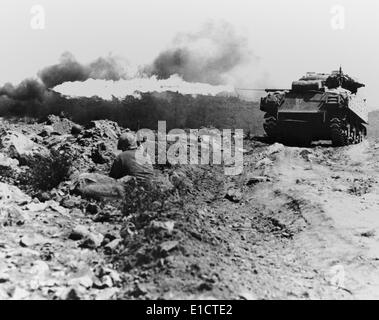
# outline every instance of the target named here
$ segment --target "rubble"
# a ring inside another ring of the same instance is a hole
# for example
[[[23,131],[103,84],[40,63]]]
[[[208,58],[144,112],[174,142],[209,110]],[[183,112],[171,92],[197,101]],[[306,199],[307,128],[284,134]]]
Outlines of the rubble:
[[[59,135],[60,133],[55,131],[53,126],[49,125],[45,125],[42,130],[39,134],[39,136],[44,137],[42,138],[46,137],[50,137],[52,134],[56,134]]]
[[[257,300],[257,298],[252,292],[247,290],[244,290],[239,293],[239,297],[244,300]]]
[[[18,205],[21,205],[29,203],[31,201],[31,197],[27,195],[18,188],[18,187],[14,186],[4,183],[0,182],[0,202],[1,204],[14,203]]]
[[[248,175],[246,179],[246,185],[251,186],[249,185],[254,185],[259,183],[271,181],[272,180],[268,177],[262,176],[256,176]]]
[[[166,242],[162,242],[159,246],[159,249],[162,254],[166,255],[170,252],[177,248],[179,244],[179,242],[177,241],[164,241]]]
[[[20,245],[24,247],[32,247],[36,245],[44,244],[50,241],[46,238],[38,234],[28,234],[23,236],[22,236],[20,240]]]
[[[60,117],[55,115],[49,115],[47,118],[46,124],[52,127],[55,132],[62,134],[66,134],[70,133],[72,128],[75,124],[71,121],[63,116],[64,117]]]
[[[274,143],[274,144],[268,147],[267,150],[267,154],[270,155],[277,153],[278,153],[284,150],[284,148],[285,148],[283,144],[278,143]]]
[[[153,221],[150,223],[149,230],[151,232],[158,232],[163,231],[167,232],[167,234],[171,235],[174,229],[175,223],[175,221],[163,221],[165,222],[159,221]]]
[[[96,295],[95,299],[98,300],[110,300],[114,298],[118,292],[120,290],[117,288],[107,288],[102,290]]]
[[[16,287],[11,295],[11,299],[14,300],[21,300],[25,299],[29,296],[29,292],[23,288],[19,287]]]
[[[8,206],[1,206],[0,209],[0,226],[5,226],[20,225],[24,224],[26,218],[22,210],[18,207],[14,205],[10,205]]]
[[[71,128],[71,131],[70,131],[72,135],[77,135],[81,133],[83,129],[83,127],[77,124],[73,124]]]
[[[63,199],[61,203],[62,206],[69,209],[78,208],[82,202],[82,201],[81,197],[74,196],[70,196],[70,197]]]
[[[95,249],[101,246],[104,239],[104,236],[102,235],[103,234],[90,232],[86,235],[85,235],[83,240],[80,241],[79,247],[83,248],[94,249]]]
[[[91,270],[87,269],[84,269],[77,272],[76,274],[72,275],[68,282],[68,285],[75,287],[78,286],[82,286],[87,289],[93,286],[93,280],[94,276]]]
[[[13,159],[9,157],[2,153],[0,153],[0,166],[4,167],[13,168],[17,167],[19,165],[19,161],[15,159]]]
[[[94,215],[98,213],[99,213],[100,210],[98,205],[91,203],[89,203],[86,207],[86,212],[90,214]]]
[[[49,201],[41,202],[34,202],[30,203],[25,206],[25,209],[30,211],[37,212],[46,211],[44,210],[50,209],[58,212],[64,215],[67,214],[68,214],[68,210],[61,206],[56,201],[52,200],[47,200]]]
[[[90,233],[87,227],[81,225],[77,225],[70,233],[68,238],[75,241],[80,240],[87,236]]]
[[[111,241],[104,246],[104,249],[106,254],[110,254],[116,251],[116,250],[122,242],[122,239],[120,238],[118,238]]]
[[[76,190],[83,196],[90,198],[101,198],[105,197],[114,198],[122,198],[124,190],[123,184],[112,178],[101,174],[93,173],[84,173],[79,175],[74,183],[76,186]]]
[[[2,152],[6,153],[10,158],[17,159],[21,164],[25,164],[28,162],[28,158],[35,156],[36,154],[41,155],[49,155],[49,151],[44,147],[34,142],[29,138],[23,134],[19,132],[10,130],[4,130],[0,135]]]
[[[269,166],[273,164],[273,161],[268,158],[264,158],[256,162],[255,167],[256,169],[260,168],[264,168]]]
[[[117,123],[112,121],[106,120],[98,120],[94,121],[91,121],[89,125],[87,131],[86,129],[87,134],[94,135],[104,138],[112,139],[114,140],[118,138],[121,133],[121,130]]]
[[[225,198],[231,201],[232,202],[238,203],[239,202],[243,199],[243,194],[240,190],[231,188],[233,189],[229,189],[225,195]]]
[[[49,205],[47,202],[41,203],[35,203],[33,202],[25,206],[25,210],[26,209],[34,212],[43,211],[47,209]]]

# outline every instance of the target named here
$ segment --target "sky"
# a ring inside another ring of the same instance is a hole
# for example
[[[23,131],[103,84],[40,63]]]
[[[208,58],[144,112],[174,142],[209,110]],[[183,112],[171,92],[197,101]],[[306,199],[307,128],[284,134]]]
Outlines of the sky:
[[[369,0],[227,0],[66,0],[0,0],[0,38],[2,42],[0,53],[0,83],[9,82],[17,83],[27,77],[34,77],[42,67],[56,63],[63,52],[70,51],[80,62],[87,63],[101,56],[113,55],[121,58],[131,66],[149,63],[163,50],[169,46],[178,32],[194,32],[210,21],[225,21],[233,25],[237,32],[247,38],[249,48],[257,58],[257,63],[245,67],[244,73],[252,75],[251,88],[261,84],[283,88],[288,88],[293,80],[297,79],[307,71],[328,72],[338,69],[340,65],[349,74],[366,83],[366,92],[370,109],[379,109],[379,100],[376,96],[379,70],[379,2]],[[45,17],[44,29],[33,29],[31,23],[35,14],[30,10],[37,5],[43,6]],[[332,12],[335,6],[342,6],[344,10],[344,25],[339,29],[334,29],[332,23],[336,13]],[[261,83],[254,80],[264,78]]]

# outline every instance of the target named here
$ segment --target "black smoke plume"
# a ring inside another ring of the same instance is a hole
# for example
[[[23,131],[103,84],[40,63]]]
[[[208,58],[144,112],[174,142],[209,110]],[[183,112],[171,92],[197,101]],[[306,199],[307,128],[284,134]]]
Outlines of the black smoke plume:
[[[175,39],[171,47],[158,55],[151,65],[146,67],[144,71],[150,75],[155,75],[160,79],[166,79],[176,73],[186,81],[191,82],[200,82],[209,83],[215,85],[227,82],[228,74],[233,71],[236,67],[249,62],[253,56],[248,48],[246,38],[237,34],[231,25],[225,22],[223,23],[208,23],[197,33],[179,34]]]
[[[41,70],[38,74],[44,85],[48,88],[52,88],[65,82],[82,81],[89,79],[119,80],[125,77],[125,71],[114,57],[99,58],[91,63],[86,65],[79,63],[71,53],[67,52],[62,55],[59,63],[54,65],[49,66]]]
[[[19,85],[15,86],[11,83],[7,83],[2,87],[0,87],[0,96],[6,96],[11,99],[25,101],[38,99],[36,100],[42,101],[44,97],[46,89],[44,85],[37,80],[33,79],[27,79],[22,81]]]
[[[101,57],[90,63],[85,65],[78,62],[71,53],[67,52],[62,55],[59,63],[45,68],[38,73],[39,79],[25,79],[17,86],[7,82],[4,86],[0,87],[0,98],[1,107],[7,106],[7,110],[13,105],[20,109],[29,103],[30,107],[34,103],[43,104],[46,99],[50,99],[52,95],[51,88],[68,81],[84,81],[90,78],[96,79],[115,80],[119,80],[126,77],[124,70],[116,59],[110,56],[105,58]]]

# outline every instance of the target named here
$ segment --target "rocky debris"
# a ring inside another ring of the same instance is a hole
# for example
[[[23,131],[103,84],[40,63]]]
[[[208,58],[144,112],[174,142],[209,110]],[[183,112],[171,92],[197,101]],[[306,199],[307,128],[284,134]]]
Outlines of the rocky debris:
[[[17,167],[19,165],[19,161],[15,159],[13,159],[2,153],[0,153],[0,166],[4,167],[13,168]]]
[[[71,129],[74,124],[73,122],[68,119],[64,117],[60,117],[55,115],[49,115],[47,120],[46,123],[46,124],[51,126],[55,132],[62,134],[67,134],[71,132]]]
[[[171,235],[172,234],[174,229],[175,223],[174,221],[152,221],[149,226],[148,229],[149,232],[154,233],[165,232],[169,235]]]
[[[49,206],[50,205],[46,202],[40,203],[42,202],[34,202],[27,204],[25,207],[25,209],[30,210],[28,211],[38,212],[46,210]]]
[[[225,195],[225,198],[232,202],[238,203],[239,202],[243,199],[243,194],[240,190],[232,188],[230,189],[229,189]]]
[[[254,185],[260,183],[271,181],[272,180],[268,177],[262,176],[256,176],[248,175],[246,179],[246,185],[251,186],[249,185]]]
[[[68,238],[72,240],[77,241],[82,239],[87,236],[90,232],[87,227],[80,225],[77,226],[76,225],[69,235]]]
[[[20,245],[24,247],[31,247],[49,242],[50,241],[46,238],[38,234],[27,234],[23,236],[22,236],[20,240]]]
[[[61,214],[66,215],[68,214],[68,210],[61,206],[56,201],[52,200],[47,200],[49,201],[41,202],[32,202],[26,205],[25,208],[27,210],[35,212],[40,212],[49,209],[59,212]]]
[[[59,135],[60,135],[60,133],[55,131],[54,127],[50,125],[45,125],[42,130],[39,134],[39,136],[44,137],[49,137],[54,134]]]
[[[8,204],[12,204],[23,205],[28,203],[31,201],[31,197],[27,195],[18,188],[18,187],[4,183],[0,183],[0,205]]]
[[[105,253],[107,254],[111,254],[115,252],[118,247],[119,247],[122,242],[122,239],[120,238],[118,238],[111,241],[104,246]]]
[[[49,151],[44,147],[34,142],[29,138],[23,134],[19,132],[10,130],[4,130],[0,135],[2,152],[6,154],[11,158],[17,159],[21,164],[26,164],[30,158],[36,155],[49,156]]]
[[[60,295],[62,299],[80,299],[84,292],[89,289],[92,288],[102,291],[96,293],[95,299],[103,299],[110,298],[116,294],[119,289],[115,288],[121,284],[121,278],[119,274],[114,270],[108,267],[100,265],[97,265],[92,269],[88,267],[82,267],[76,272],[70,275],[67,284],[70,288],[62,291]]]
[[[19,287],[16,287],[11,295],[11,300],[23,300],[29,297],[29,292],[23,288]]]
[[[72,122],[68,119],[55,116],[50,116],[46,124],[40,128],[40,135],[36,135],[30,136],[31,140],[40,145],[49,149],[63,150],[73,156],[74,160],[72,165],[73,171],[84,172],[92,172],[94,171],[108,173],[113,160],[114,160],[117,143],[119,135],[122,131],[120,127],[114,122],[106,120],[92,121],[85,129],[81,126]]]
[[[72,135],[76,135],[80,134],[83,130],[83,127],[77,124],[73,124],[70,132],[71,132]]]
[[[81,298],[81,292],[75,288],[60,288],[62,289],[57,292],[56,292],[58,299],[63,300],[80,300]]]
[[[197,288],[200,291],[211,291],[213,288],[213,283],[209,281],[204,281],[200,283]]]
[[[104,237],[102,234],[98,233],[90,232],[92,233],[87,234],[81,242],[80,241],[79,247],[83,248],[94,249],[95,249],[101,246],[104,239]]]
[[[375,237],[376,235],[376,230],[375,229],[366,231],[360,233],[360,236],[368,238]]]
[[[273,165],[273,161],[268,158],[264,158],[256,162],[255,167],[255,169],[263,168]]]
[[[110,300],[116,297],[116,295],[119,291],[119,289],[117,288],[107,288],[102,290],[96,295],[95,299],[98,300]]]
[[[178,248],[179,242],[177,241],[165,241],[161,243],[158,245],[159,251],[162,255],[166,256],[173,250]]]
[[[82,201],[81,197],[75,196],[70,195],[70,196],[66,198],[61,201],[61,205],[66,208],[71,209],[75,208],[79,208],[82,203],[83,199]]]
[[[114,154],[113,151],[108,148],[104,142],[102,142],[98,144],[92,150],[91,157],[93,162],[97,164],[103,164],[108,163],[114,158]]]
[[[347,192],[349,190],[348,187],[342,184],[337,184],[333,186],[332,186],[331,190],[335,192]]]
[[[0,240],[0,299],[24,298],[82,299],[110,299],[116,296],[121,279],[115,270],[105,268],[100,275],[71,273],[83,269],[82,265],[91,266],[95,263],[109,259],[122,248],[122,240],[119,236],[119,227],[114,223],[120,214],[120,202],[109,201],[106,206],[101,202],[89,201],[76,194],[78,172],[96,172],[106,180],[116,149],[118,135],[122,132],[117,124],[107,121],[96,121],[84,129],[67,119],[53,116],[44,124],[25,125],[21,126],[10,124],[1,129],[0,164],[2,179],[0,183],[0,226],[2,230]],[[37,190],[33,195],[33,199],[14,185],[20,183],[16,174],[28,170],[32,163],[27,161],[34,159],[46,150],[56,150],[74,155],[71,177],[51,190]],[[111,181],[118,195],[123,186],[112,179]],[[14,264],[16,272],[3,266],[3,261],[10,266]],[[67,226],[78,224],[67,233]]]
[[[123,184],[112,178],[108,176],[100,174],[94,173],[84,173],[76,177],[74,184],[76,186],[75,189],[80,195],[90,198],[122,198],[124,193],[124,189]]]
[[[87,227],[79,225],[78,224],[71,232],[68,237],[70,239],[76,241],[80,241],[78,246],[82,248],[95,249],[101,246],[103,242],[104,238],[104,237],[101,233],[90,231]]]
[[[68,285],[73,286],[81,286],[87,289],[92,287],[93,283],[94,275],[92,271],[88,268],[83,268],[85,269],[80,270],[71,276],[69,280],[68,281]]]
[[[184,171],[180,169],[177,169],[170,174],[169,179],[172,184],[175,188],[181,189],[185,189],[189,190],[193,188],[193,184],[192,182]]]
[[[20,208],[14,205],[10,205],[8,206],[1,206],[0,209],[0,226],[5,226],[20,225],[24,224],[25,220],[25,216]]]
[[[348,188],[348,192],[351,194],[358,196],[361,196],[369,192],[372,188],[374,183],[376,183],[374,179],[372,178],[367,178],[361,179],[355,178],[351,183],[350,187]]]
[[[142,296],[146,296],[148,294],[149,290],[148,286],[145,285],[138,282],[137,282],[133,284],[135,285],[134,286],[129,292],[129,294],[133,297],[137,298]]]
[[[49,150],[54,149],[59,149],[63,150],[64,149],[68,151],[72,151],[76,150],[75,146],[71,146],[69,145],[74,143],[73,138],[71,135],[53,135],[45,137],[42,141],[38,141],[39,144],[43,145],[49,149]]]
[[[49,266],[46,262],[41,260],[38,260],[33,262],[33,265],[30,270],[30,273],[34,274],[35,276],[42,277],[46,275],[50,270]]]
[[[285,148],[283,144],[277,143],[275,143],[271,145],[267,148],[267,154],[270,155],[278,153],[284,150]]]
[[[95,288],[102,289],[110,288],[119,285],[121,281],[121,278],[119,274],[114,270],[110,268],[98,265],[98,266],[94,268],[93,272],[95,277],[94,286]]]
[[[244,300],[257,300],[257,297],[250,291],[246,290],[242,290],[239,294],[239,297]]]
[[[111,277],[107,275],[106,275],[101,278],[103,279],[96,279],[96,280],[93,285],[95,288],[102,289],[113,287],[113,282]]]
[[[308,161],[312,161],[312,152],[310,150],[304,149],[300,151],[299,154],[304,160],[310,162]]]
[[[100,209],[98,205],[93,203],[88,203],[88,205],[86,207],[86,213],[88,213],[94,215],[98,213],[99,213]]]
[[[2,271],[1,273],[0,271],[0,284],[4,283],[10,280],[10,278],[9,274],[6,273]]]
[[[121,133],[121,130],[117,123],[112,121],[106,120],[97,120],[95,121],[91,121],[86,131],[86,133],[91,135],[92,136],[96,135],[97,136],[104,138],[112,139],[114,140],[118,138]]]

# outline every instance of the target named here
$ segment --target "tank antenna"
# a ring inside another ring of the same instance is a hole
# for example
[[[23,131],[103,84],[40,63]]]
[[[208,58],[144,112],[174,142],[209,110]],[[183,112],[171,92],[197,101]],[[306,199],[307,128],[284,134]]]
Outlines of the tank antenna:
[[[339,72],[338,83],[339,81],[339,86],[342,86],[343,78],[342,66],[340,64]]]

